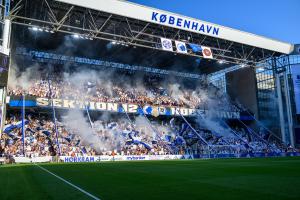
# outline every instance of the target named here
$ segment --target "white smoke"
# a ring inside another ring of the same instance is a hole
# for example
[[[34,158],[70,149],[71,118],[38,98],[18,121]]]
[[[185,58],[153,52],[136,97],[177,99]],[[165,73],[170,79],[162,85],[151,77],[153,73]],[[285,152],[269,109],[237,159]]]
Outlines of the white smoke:
[[[30,86],[32,86],[35,82],[35,80],[39,80],[41,77],[40,71],[39,68],[39,64],[37,63],[33,65],[26,68],[25,71],[21,71],[19,67],[15,64],[13,63],[10,67],[8,83],[8,87],[12,89],[18,88],[22,88],[24,90],[28,90]]]
[[[100,151],[104,148],[107,147],[102,144],[99,138],[96,133],[91,127],[91,125],[85,120],[88,119],[84,116],[82,111],[74,109],[71,110],[68,110],[67,114],[63,119],[63,124],[65,125],[66,129],[70,131],[74,130],[81,138],[82,145],[83,144],[89,146],[91,146],[99,152]]]
[[[150,138],[154,139],[156,134],[155,131],[153,127],[145,116],[138,116],[134,119],[135,129],[139,131],[143,134],[143,137]]]

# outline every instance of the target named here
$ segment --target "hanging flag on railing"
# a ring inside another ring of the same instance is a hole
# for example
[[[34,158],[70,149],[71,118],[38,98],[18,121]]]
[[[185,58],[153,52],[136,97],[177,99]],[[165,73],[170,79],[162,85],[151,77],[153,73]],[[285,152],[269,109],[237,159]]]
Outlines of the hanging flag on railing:
[[[202,52],[202,50],[201,46],[196,44],[191,43],[187,44],[189,45],[194,53]]]
[[[162,49],[166,51],[173,51],[173,49],[172,40],[165,38],[161,38]]]
[[[213,54],[212,53],[211,48],[205,46],[201,46],[202,50],[203,57],[206,58],[212,59],[213,58]]]
[[[185,43],[180,41],[175,41],[176,49],[177,52],[180,53],[187,54],[188,52],[187,53],[187,48]]]

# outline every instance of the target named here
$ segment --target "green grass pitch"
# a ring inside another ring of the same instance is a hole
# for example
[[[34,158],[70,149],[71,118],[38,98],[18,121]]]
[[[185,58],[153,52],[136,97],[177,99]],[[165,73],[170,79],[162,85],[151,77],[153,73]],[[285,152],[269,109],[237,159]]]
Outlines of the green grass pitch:
[[[300,158],[292,158],[230,159],[207,160],[152,161],[118,162],[59,164],[42,164],[41,166],[79,187],[102,200],[172,200],[199,199],[203,200],[248,199],[257,200],[261,199],[276,200],[284,200],[291,199],[300,200]],[[45,200],[52,199],[91,199],[87,195],[68,185],[54,176],[44,171],[35,165],[8,165],[4,166],[0,166],[0,200],[13,199],[41,199]]]

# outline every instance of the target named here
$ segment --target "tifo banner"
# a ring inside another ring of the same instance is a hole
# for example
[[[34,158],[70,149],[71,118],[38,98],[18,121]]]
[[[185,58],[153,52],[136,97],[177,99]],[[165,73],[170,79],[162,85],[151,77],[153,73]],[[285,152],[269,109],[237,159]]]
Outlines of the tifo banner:
[[[295,100],[296,108],[296,113],[299,114],[300,114],[300,65],[292,65],[291,68],[292,77],[293,81],[294,91]]]
[[[180,116],[178,115],[187,116],[194,116],[198,115],[214,117],[230,119],[236,119],[240,118],[240,112],[220,111],[215,111],[213,112],[196,109],[178,107],[174,107],[156,106],[145,105],[141,107],[136,104],[115,103],[99,102],[95,102],[81,101],[61,99],[53,99],[53,106],[56,108],[64,108],[69,109],[74,108],[81,109],[85,109],[87,108],[92,111],[105,111],[122,113],[126,112],[127,113],[131,113],[151,115],[155,117],[162,115],[173,116]],[[36,98],[36,106],[43,107],[51,107],[51,100],[46,98]]]
[[[220,111],[212,111],[197,109],[178,107],[155,106],[145,105],[141,107],[139,105],[135,104],[117,103],[97,102],[81,101],[65,99],[54,99],[52,100],[47,98],[36,98],[32,97],[25,100],[25,107],[45,107],[50,108],[53,100],[53,106],[56,108],[71,109],[88,109],[92,111],[104,111],[122,113],[130,113],[151,115],[155,117],[162,116],[195,116],[200,115],[204,117],[213,117],[229,119],[240,119],[240,112]],[[22,107],[22,102],[18,96],[12,96],[8,98],[9,106],[14,107]]]

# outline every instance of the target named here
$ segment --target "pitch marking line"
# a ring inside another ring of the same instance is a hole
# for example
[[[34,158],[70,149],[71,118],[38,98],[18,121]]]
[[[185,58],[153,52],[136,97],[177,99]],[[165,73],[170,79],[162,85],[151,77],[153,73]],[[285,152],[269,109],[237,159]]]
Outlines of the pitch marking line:
[[[93,195],[79,187],[75,185],[61,177],[51,172],[43,167],[42,167],[37,164],[34,164],[38,167],[44,171],[54,176],[67,184],[80,191],[90,197],[95,200],[101,200],[101,199]]]

